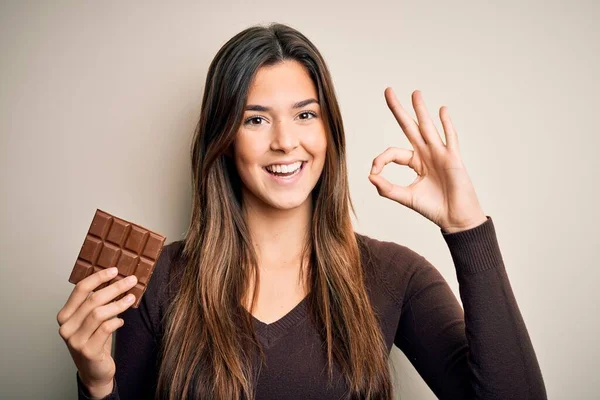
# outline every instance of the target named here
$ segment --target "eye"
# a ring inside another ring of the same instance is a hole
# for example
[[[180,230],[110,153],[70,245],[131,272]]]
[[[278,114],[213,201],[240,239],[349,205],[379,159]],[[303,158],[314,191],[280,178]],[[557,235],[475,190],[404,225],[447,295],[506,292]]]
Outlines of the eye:
[[[299,116],[301,120],[306,120],[310,119],[318,117],[316,116],[318,115],[314,112],[310,111],[304,111],[300,113]]]
[[[264,118],[260,116],[256,115],[248,118],[244,121],[244,125],[261,125],[261,122],[259,121],[264,121]]]

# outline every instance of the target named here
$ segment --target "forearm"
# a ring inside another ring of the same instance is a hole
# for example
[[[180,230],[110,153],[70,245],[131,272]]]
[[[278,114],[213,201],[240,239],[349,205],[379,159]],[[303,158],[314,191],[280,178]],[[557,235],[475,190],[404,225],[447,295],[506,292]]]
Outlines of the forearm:
[[[469,367],[477,383],[473,385],[476,398],[489,398],[493,395],[503,394],[503,398],[542,399],[547,398],[544,384],[536,356],[527,330],[509,281],[495,234],[492,220],[472,230],[466,238],[464,235],[448,238],[451,252],[457,271],[460,295],[464,309],[465,331],[469,346]]]

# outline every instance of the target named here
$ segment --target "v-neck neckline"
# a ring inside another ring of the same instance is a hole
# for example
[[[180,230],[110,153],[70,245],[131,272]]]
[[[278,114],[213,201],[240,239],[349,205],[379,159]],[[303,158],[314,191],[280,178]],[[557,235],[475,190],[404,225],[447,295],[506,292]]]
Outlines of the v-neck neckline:
[[[305,318],[306,318],[308,309],[307,305],[308,299],[308,294],[302,300],[287,313],[277,320],[270,323],[266,323],[261,321],[246,310],[246,311],[251,317],[255,331],[262,345],[267,348],[271,347],[276,341],[287,334],[289,330]]]

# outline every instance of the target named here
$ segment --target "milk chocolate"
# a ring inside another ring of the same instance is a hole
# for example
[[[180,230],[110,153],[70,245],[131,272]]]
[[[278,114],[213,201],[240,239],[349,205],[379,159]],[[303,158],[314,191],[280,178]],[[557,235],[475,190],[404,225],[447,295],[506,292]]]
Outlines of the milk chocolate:
[[[101,210],[97,209],[68,281],[75,284],[95,272],[108,268],[118,267],[118,275],[110,281],[99,286],[96,291],[130,275],[137,275],[138,282],[132,289],[118,296],[115,301],[130,293],[134,294],[136,299],[132,307],[137,308],[149,282],[164,245],[166,237],[133,223],[121,219]]]

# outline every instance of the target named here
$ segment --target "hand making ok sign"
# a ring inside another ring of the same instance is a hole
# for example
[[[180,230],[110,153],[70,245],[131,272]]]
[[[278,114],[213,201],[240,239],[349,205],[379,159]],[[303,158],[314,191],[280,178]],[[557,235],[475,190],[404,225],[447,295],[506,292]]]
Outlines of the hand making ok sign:
[[[461,159],[459,151],[457,134],[453,126],[446,106],[441,107],[439,113],[445,135],[446,143],[443,142],[426,108],[421,92],[417,90],[412,93],[412,101],[418,121],[414,120],[401,105],[390,87],[384,93],[387,104],[415,150],[391,147],[375,158],[369,179],[376,187],[379,194],[414,210],[439,226],[444,232],[452,233],[476,227],[486,221],[487,217],[480,205],[473,186]],[[385,165],[391,162],[402,165],[406,165],[416,172],[418,176],[413,183],[406,187],[394,184],[379,175]]]

